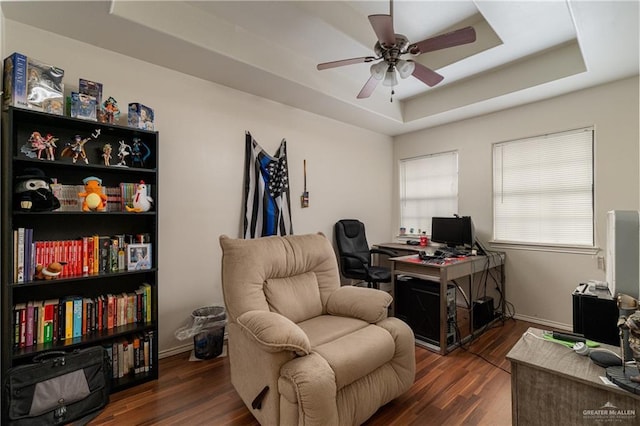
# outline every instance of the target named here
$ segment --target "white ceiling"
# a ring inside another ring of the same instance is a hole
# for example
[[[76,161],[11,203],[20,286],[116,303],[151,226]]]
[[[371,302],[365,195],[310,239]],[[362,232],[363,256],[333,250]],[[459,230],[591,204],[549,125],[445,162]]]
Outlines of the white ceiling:
[[[414,42],[472,24],[477,31],[477,41],[471,44],[425,54],[414,58],[446,77],[437,87],[430,88],[412,77],[400,81],[390,103],[390,89],[379,84],[371,98],[359,100],[355,97],[370,75],[369,64],[364,63],[320,71],[315,70],[318,63],[348,58],[372,55],[376,38],[367,18],[371,14],[389,14],[389,1],[193,1],[189,2],[116,0],[112,1],[27,2],[2,1],[2,10],[6,19],[17,21],[296,107],[385,134],[396,135],[547,98],[639,74],[639,2],[575,0],[519,1],[452,0],[446,1],[393,1],[394,30]]]

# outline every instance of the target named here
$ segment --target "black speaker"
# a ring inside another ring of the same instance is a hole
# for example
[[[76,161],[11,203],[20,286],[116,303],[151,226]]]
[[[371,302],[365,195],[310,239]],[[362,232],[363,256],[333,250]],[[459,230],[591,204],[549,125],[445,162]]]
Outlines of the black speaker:
[[[616,346],[620,344],[617,322],[619,315],[619,311],[616,302],[607,289],[600,290],[586,284],[582,284],[576,288],[572,295],[573,301],[573,332],[584,335],[587,339]]]

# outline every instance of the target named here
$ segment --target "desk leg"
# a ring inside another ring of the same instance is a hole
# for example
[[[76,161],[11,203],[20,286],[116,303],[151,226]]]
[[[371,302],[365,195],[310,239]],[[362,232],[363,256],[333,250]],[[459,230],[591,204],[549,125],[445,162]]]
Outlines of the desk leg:
[[[505,271],[506,261],[503,261],[500,266],[501,285],[502,299],[501,307],[502,311],[502,317],[505,318],[507,314],[506,307],[506,287],[505,283],[506,283]]]
[[[440,271],[440,331],[439,329],[440,336],[439,340],[440,344],[440,354],[444,355],[447,354],[447,332],[448,326],[447,319],[447,284],[446,273],[445,268],[441,268]]]
[[[392,298],[392,300],[388,314],[390,316],[395,316],[395,303],[396,303],[395,299],[396,279],[395,266],[395,262],[391,260],[391,285],[390,294]]]

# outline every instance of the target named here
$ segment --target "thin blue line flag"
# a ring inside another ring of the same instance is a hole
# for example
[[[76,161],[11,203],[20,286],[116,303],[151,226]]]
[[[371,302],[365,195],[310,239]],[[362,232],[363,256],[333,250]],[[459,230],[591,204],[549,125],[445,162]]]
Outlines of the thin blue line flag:
[[[244,194],[244,214],[243,235],[244,239],[276,235],[286,235],[293,234],[291,216],[288,169],[286,146],[286,141],[283,139],[278,150],[274,156],[268,155],[253,138],[250,133],[246,131],[245,171]]]

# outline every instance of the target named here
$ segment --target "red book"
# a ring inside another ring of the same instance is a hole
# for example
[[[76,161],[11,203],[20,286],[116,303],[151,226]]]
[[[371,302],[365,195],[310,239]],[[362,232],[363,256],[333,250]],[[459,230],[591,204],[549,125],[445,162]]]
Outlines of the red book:
[[[109,294],[108,296],[107,294],[107,326],[108,330],[113,328],[115,323],[114,319],[116,314],[115,299],[113,295]]]
[[[97,331],[101,331],[103,328],[103,296],[99,296],[101,297],[96,298],[96,327]]]
[[[58,299],[51,299],[44,302],[43,325],[43,343],[49,343],[53,342],[54,328],[54,309],[58,304]]]

